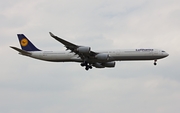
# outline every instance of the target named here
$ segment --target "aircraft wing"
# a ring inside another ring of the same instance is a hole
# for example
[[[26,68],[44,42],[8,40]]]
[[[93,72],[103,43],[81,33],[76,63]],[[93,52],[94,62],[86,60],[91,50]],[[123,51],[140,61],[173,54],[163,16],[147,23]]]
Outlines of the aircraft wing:
[[[60,38],[56,36],[50,32],[49,32],[52,37],[63,44],[63,46],[64,44],[66,48],[71,50],[72,51],[73,51],[79,47],[79,46],[76,45],[67,41]]]
[[[50,32],[49,33],[51,36],[52,37],[63,44],[67,49],[67,50],[71,50],[71,52],[75,52],[74,53],[79,55],[82,59],[90,58],[94,58],[96,56],[94,55],[100,54],[92,51],[87,52],[89,53],[85,53],[78,51],[79,50],[77,49],[82,47],[83,49],[83,46],[80,46],[67,41],[63,39],[56,36]],[[86,48],[85,46],[84,48]]]

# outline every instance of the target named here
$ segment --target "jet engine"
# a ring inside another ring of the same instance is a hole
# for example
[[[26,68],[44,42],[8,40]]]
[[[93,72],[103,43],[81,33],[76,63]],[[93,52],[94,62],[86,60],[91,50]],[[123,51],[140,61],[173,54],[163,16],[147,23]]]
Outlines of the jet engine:
[[[77,47],[77,51],[81,53],[90,53],[91,48],[90,47],[86,47],[82,46],[78,48]]]
[[[115,62],[113,61],[110,62],[102,63],[103,66],[108,67],[115,67]]]
[[[101,53],[99,54],[98,54],[94,57],[100,60],[109,60],[110,57],[109,54]]]
[[[106,68],[100,63],[97,63],[93,64],[94,67],[99,68]]]
[[[109,67],[107,68],[114,67],[115,67],[115,62],[113,61],[109,62],[103,63],[97,63],[93,64],[94,67],[98,68],[102,68]]]

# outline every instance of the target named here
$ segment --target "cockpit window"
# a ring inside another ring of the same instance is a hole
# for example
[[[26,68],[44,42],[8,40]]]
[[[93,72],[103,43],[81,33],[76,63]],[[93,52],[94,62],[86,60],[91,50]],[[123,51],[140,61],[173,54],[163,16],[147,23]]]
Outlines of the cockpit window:
[[[161,51],[164,52],[166,51]]]

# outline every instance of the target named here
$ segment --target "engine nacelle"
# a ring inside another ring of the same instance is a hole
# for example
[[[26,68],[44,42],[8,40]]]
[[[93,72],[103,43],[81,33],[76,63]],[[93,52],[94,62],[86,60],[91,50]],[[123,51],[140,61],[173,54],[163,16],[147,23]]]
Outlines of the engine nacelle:
[[[115,62],[113,61],[109,62],[103,63],[101,65],[105,67],[115,67]]]
[[[84,47],[82,46],[78,48],[77,47],[77,51],[81,53],[90,53],[91,48],[89,47]]]
[[[103,68],[107,67],[108,68],[115,67],[115,62],[113,61],[109,62],[103,63],[97,63],[93,64],[94,67],[99,68]]]
[[[94,67],[99,68],[106,68],[100,63],[97,63],[93,64]]]
[[[109,54],[101,53],[99,54],[98,54],[94,57],[100,60],[109,60],[110,57]]]

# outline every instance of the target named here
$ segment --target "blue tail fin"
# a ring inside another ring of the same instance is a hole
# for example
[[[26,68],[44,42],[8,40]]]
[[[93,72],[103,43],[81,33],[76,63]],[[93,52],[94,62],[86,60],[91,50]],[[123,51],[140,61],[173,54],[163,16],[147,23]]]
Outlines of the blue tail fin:
[[[17,34],[19,40],[22,50],[29,51],[42,51],[40,50],[33,45],[30,41],[31,40],[28,40],[24,34]]]

